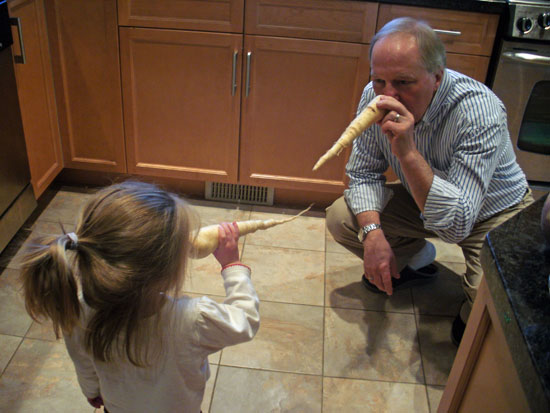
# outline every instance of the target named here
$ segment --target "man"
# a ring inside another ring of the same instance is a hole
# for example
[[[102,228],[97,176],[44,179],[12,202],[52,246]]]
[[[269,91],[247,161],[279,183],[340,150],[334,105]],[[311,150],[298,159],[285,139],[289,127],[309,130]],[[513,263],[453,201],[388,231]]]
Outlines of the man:
[[[437,34],[425,23],[409,18],[400,18],[387,23],[373,38],[370,51],[371,65],[371,82],[365,87],[359,107],[359,112],[377,95],[383,95],[377,107],[387,111],[384,118],[354,141],[352,153],[346,169],[350,182],[343,196],[327,209],[327,225],[336,240],[364,260],[363,284],[370,290],[392,294],[394,290],[433,280],[437,274],[437,267],[431,263],[435,258],[435,247],[424,238],[436,237],[461,246],[466,262],[466,272],[461,279],[466,298],[453,324],[452,341],[459,344],[482,275],[480,252],[486,233],[506,220],[533,201],[525,176],[516,161],[507,127],[506,109],[500,100],[484,85],[466,76],[445,68],[445,49]],[[399,178],[400,183],[387,185],[383,174],[390,165]]]

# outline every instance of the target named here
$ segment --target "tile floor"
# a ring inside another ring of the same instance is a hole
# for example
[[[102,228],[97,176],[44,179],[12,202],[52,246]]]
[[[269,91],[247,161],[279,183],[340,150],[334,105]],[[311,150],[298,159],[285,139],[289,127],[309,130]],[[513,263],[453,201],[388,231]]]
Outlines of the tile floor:
[[[366,291],[360,283],[362,262],[333,241],[325,227],[324,212],[312,212],[287,224],[243,237],[241,245],[242,260],[253,268],[253,280],[261,300],[261,327],[254,341],[225,349],[211,356],[212,373],[202,407],[204,413],[323,412],[436,412],[456,351],[449,337],[451,323],[459,308],[462,297],[459,276],[464,268],[462,252],[455,246],[435,241],[438,251],[437,262],[442,272],[438,280],[430,285],[396,293],[390,298]],[[34,323],[25,312],[18,282],[18,251],[27,238],[37,233],[58,233],[60,221],[68,231],[73,230],[77,210],[90,195],[88,190],[70,187],[49,190],[41,199],[39,209],[0,256],[0,412],[90,412],[94,410],[80,393],[72,365],[61,339],[56,341],[48,326]],[[204,224],[226,221],[287,216],[297,210],[199,201],[193,201]],[[194,262],[184,289],[187,294],[210,296],[222,301],[224,293],[217,261],[211,256]]]

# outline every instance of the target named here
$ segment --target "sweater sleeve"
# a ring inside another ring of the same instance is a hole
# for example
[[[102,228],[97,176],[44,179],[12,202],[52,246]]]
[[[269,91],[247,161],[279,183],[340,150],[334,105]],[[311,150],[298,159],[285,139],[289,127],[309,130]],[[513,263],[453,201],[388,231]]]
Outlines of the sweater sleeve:
[[[64,335],[64,339],[66,347],[75,367],[79,384],[84,395],[88,398],[94,398],[100,395],[99,379],[92,361],[92,355],[88,354],[83,347],[81,337],[76,330],[70,335]]]
[[[259,327],[259,300],[250,278],[250,268],[240,265],[236,265],[227,268],[222,271],[226,293],[226,299],[220,304],[206,297],[201,298],[198,304],[198,318],[197,322],[198,328],[197,334],[200,345],[216,351],[224,347],[248,341],[254,337]]]

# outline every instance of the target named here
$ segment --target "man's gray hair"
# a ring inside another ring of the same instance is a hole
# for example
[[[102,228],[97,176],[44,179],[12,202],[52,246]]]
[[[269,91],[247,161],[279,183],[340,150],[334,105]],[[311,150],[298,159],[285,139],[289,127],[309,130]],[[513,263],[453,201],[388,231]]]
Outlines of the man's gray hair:
[[[375,35],[371,41],[369,57],[372,61],[372,52],[375,44],[380,40],[389,36],[401,33],[412,35],[416,40],[421,57],[422,62],[427,71],[431,73],[444,69],[446,65],[446,55],[445,48],[440,38],[426,22],[408,17],[401,17],[393,20],[384,25]]]

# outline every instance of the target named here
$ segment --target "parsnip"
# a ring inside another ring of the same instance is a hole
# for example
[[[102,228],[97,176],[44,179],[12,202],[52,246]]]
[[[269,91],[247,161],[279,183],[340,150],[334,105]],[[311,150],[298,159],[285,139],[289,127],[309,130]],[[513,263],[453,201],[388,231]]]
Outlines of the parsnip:
[[[193,244],[190,254],[191,257],[197,259],[203,258],[214,252],[218,245],[218,229],[219,225],[211,225],[200,228],[198,231],[192,238]],[[307,208],[296,215],[288,218],[276,220],[275,219],[261,220],[250,220],[237,222],[240,236],[255,232],[258,230],[264,230],[274,226],[289,222],[297,218],[309,210],[314,205],[312,204]]]
[[[386,111],[378,109],[376,105],[379,99],[379,95],[373,99],[361,113],[350,123],[341,136],[334,144],[317,162],[313,167],[313,171],[315,171],[329,159],[340,154],[343,149],[348,146],[366,129],[379,120],[385,115]]]

